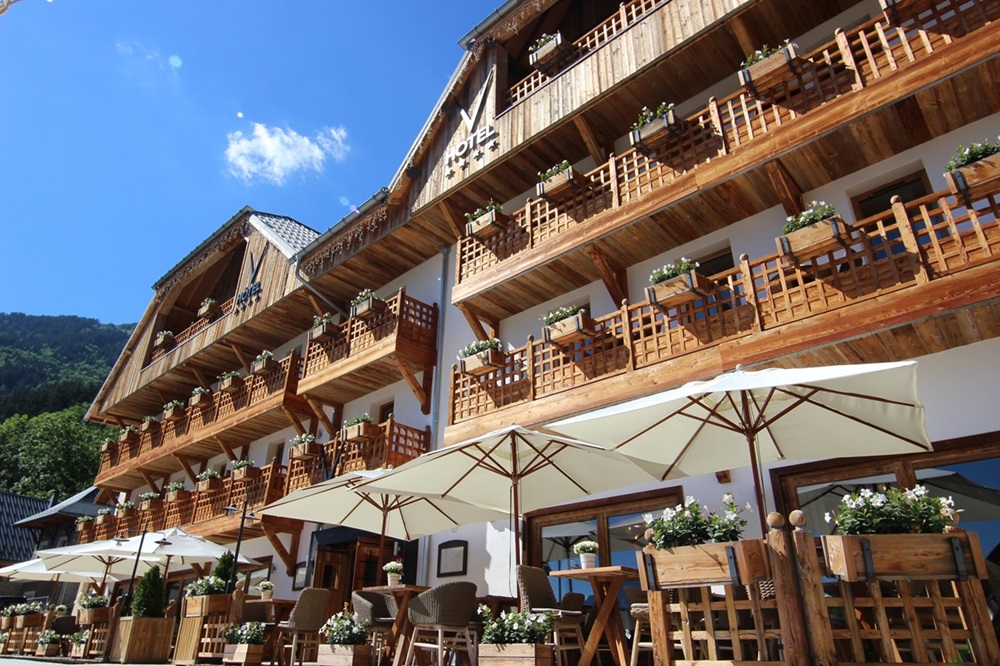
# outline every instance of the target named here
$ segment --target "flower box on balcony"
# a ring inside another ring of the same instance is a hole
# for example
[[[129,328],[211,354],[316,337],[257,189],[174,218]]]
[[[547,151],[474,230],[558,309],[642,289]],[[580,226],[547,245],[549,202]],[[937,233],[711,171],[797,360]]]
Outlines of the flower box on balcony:
[[[90,625],[109,622],[111,611],[110,607],[96,607],[98,608],[80,609],[78,615],[78,622],[82,625]]]
[[[946,171],[944,177],[952,194],[966,193],[971,197],[979,197],[980,185],[987,185],[1000,178],[1000,152],[992,155],[951,171]]]
[[[176,502],[188,500],[191,496],[191,490],[182,489],[180,490],[175,490],[167,491],[165,498],[169,502]]]
[[[192,395],[188,402],[189,407],[200,410],[211,405],[213,397],[211,393],[201,393]]]
[[[175,337],[173,334],[161,333],[156,336],[154,344],[154,348],[162,350],[168,350],[174,347],[176,343]]]
[[[505,360],[505,353],[501,351],[493,349],[489,349],[461,359],[461,370],[464,374],[468,374],[474,376],[481,376],[503,367]]]
[[[815,257],[848,245],[850,237],[850,231],[846,222],[838,214],[824,220],[776,238],[778,253],[796,263],[800,263]]]
[[[162,420],[165,422],[175,422],[180,420],[186,415],[183,407],[172,407],[165,410],[162,414]]]
[[[15,616],[14,628],[18,629],[22,629],[39,626],[43,625],[44,615],[41,613],[29,613]]]
[[[266,358],[253,361],[251,368],[254,375],[268,375],[278,370],[279,366],[279,362],[272,358]]]
[[[683,120],[677,115],[672,107],[663,115],[655,118],[641,127],[630,131],[630,145],[646,152],[667,135],[680,132],[683,127]]]
[[[373,440],[381,434],[381,429],[377,424],[365,422],[354,424],[342,428],[342,439],[346,442],[361,442]]]
[[[96,516],[96,517],[94,522],[98,525],[112,524],[115,520],[115,516],[111,514],[100,514]]]
[[[752,539],[736,541],[659,549],[648,546],[636,554],[644,589],[653,590],[723,584],[746,585],[770,578],[769,563],[763,540]]]
[[[370,645],[336,645],[321,643],[318,647],[317,663],[321,666],[369,666],[372,658]]]
[[[563,40],[560,32],[556,32],[541,46],[529,54],[529,64],[533,67],[542,72],[547,74],[551,72],[569,57],[572,53],[572,46]]]
[[[561,346],[565,346],[589,337],[593,337],[595,329],[594,319],[581,312],[574,315],[543,327],[542,333],[545,342]]]
[[[386,306],[386,302],[374,296],[371,296],[351,306],[351,316],[363,319],[370,319],[376,317],[384,311]]]
[[[321,446],[315,442],[309,442],[293,445],[288,456],[293,460],[317,458],[321,455]]]
[[[745,68],[739,70],[739,80],[741,85],[757,92],[766,92],[784,80],[787,74],[793,70],[793,65],[797,58],[796,45],[792,43],[788,43],[779,50]]]
[[[508,216],[498,209],[492,209],[466,223],[466,231],[468,236],[474,236],[481,239],[488,238],[503,230],[508,225]]]
[[[223,489],[223,480],[220,478],[215,478],[211,479],[199,480],[197,483],[197,490],[200,492],[204,492],[217,491]]]
[[[248,483],[261,477],[261,468],[256,466],[246,466],[232,470],[232,480],[236,483]]]
[[[588,183],[588,179],[571,166],[536,185],[536,195],[551,203],[555,203],[564,198],[571,192],[586,187]]]
[[[151,420],[145,421],[140,424],[139,429],[141,433],[150,433],[158,431],[160,427],[160,424],[158,420],[153,419]]]
[[[244,385],[244,381],[242,377],[238,376],[231,377],[227,377],[221,380],[220,379],[219,392],[232,394],[241,390]]]
[[[479,646],[478,651],[479,662],[481,666],[550,666],[553,662],[553,646],[549,644],[512,644],[483,644]]]
[[[134,507],[127,508],[117,508],[116,515],[119,520],[126,520],[131,518],[136,515],[137,511]]]
[[[115,448],[115,442],[106,441],[101,443],[100,450],[101,454],[109,453],[113,453]]]
[[[204,617],[212,615],[223,614],[228,613],[230,605],[232,601],[232,597],[227,594],[216,594],[214,595],[203,595],[187,596],[185,599],[184,617]]]
[[[984,579],[988,576],[978,534],[957,532],[940,534],[829,535],[821,537],[827,566],[833,575],[850,582],[907,578],[930,579],[956,579],[968,576]]]
[[[142,500],[140,503],[140,510],[144,512],[155,511],[161,510],[163,506],[163,500],[158,498],[156,499],[152,499]]]
[[[213,320],[217,319],[222,313],[222,307],[217,303],[212,303],[206,304],[200,306],[197,313],[198,318]]]
[[[651,304],[663,309],[675,308],[698,298],[703,298],[712,290],[713,286],[707,278],[696,270],[691,271],[669,278],[661,282],[646,287],[646,297]]]
[[[80,534],[87,534],[93,531],[94,525],[94,521],[76,522],[76,531]]]
[[[310,329],[309,336],[310,341],[318,341],[330,339],[337,337],[340,332],[340,326],[336,324],[326,322],[318,325]]]
[[[125,444],[130,444],[136,441],[138,437],[138,432],[130,429],[126,429],[121,432],[119,436],[119,442]]]

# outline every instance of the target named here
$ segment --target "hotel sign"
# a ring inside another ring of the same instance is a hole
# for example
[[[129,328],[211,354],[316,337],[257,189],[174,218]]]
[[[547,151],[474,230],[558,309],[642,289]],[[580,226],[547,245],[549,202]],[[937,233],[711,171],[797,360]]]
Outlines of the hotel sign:
[[[447,176],[451,178],[456,175],[455,167],[465,170],[470,167],[470,158],[482,162],[485,158],[485,150],[497,150],[499,146],[499,135],[494,125],[488,123],[476,130],[476,126],[481,116],[493,76],[493,71],[491,70],[472,108],[472,115],[465,109],[460,107],[460,111],[463,122],[468,132],[468,137],[460,141],[448,149],[444,155],[448,168]]]
[[[262,285],[257,278],[263,259],[255,264],[252,252],[248,251],[249,259],[249,265],[248,286],[241,292],[237,295],[232,313],[242,313],[253,304],[260,301],[262,296]]]

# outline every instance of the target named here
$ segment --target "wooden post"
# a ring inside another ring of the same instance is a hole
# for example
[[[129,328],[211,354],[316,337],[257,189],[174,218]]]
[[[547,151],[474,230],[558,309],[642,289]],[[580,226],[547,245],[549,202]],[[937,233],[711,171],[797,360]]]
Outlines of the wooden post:
[[[788,532],[784,529],[785,519],[781,514],[774,512],[767,516],[768,531],[766,541],[769,553],[785,658],[785,663],[790,665],[805,666],[818,663],[810,660],[809,647],[800,595],[796,579],[797,574],[793,565],[793,552]]]
[[[794,528],[792,535],[802,602],[802,615],[807,632],[812,660],[818,666],[824,666],[835,663],[835,646],[833,641],[831,624],[824,600],[824,591],[822,585],[823,570],[820,565],[812,532],[805,530],[806,516],[802,511],[795,510],[789,516],[789,520]]]
[[[754,319],[752,325],[753,332],[761,332],[763,329],[763,325],[752,272],[747,253],[740,254],[740,269],[743,281],[744,295],[749,305],[753,308],[754,314]]]
[[[715,133],[719,136],[720,142],[720,146],[718,152],[718,156],[723,156],[727,154],[728,150],[725,132],[724,133],[716,98],[714,96],[709,99],[709,110]]]
[[[670,627],[671,613],[669,606],[669,592],[665,590],[649,590],[647,594],[650,613],[650,628],[653,644],[654,666],[666,666],[674,664],[673,642],[670,637],[671,625]]]
[[[918,284],[925,284],[930,281],[928,271],[912,228],[903,203],[899,195],[894,195],[891,199],[893,213],[901,239],[909,255],[915,276]]]
[[[536,399],[535,380],[535,367],[534,360],[535,354],[534,343],[534,339],[533,335],[529,335],[525,347],[525,360],[526,372],[529,389],[529,400],[533,401]]]
[[[837,28],[835,32],[835,36],[840,56],[846,68],[854,73],[855,82],[852,86],[853,90],[859,90],[863,88],[865,84],[861,70],[857,66],[849,41],[842,28]]]
[[[612,197],[612,208],[618,208],[620,205],[620,195],[617,174],[617,163],[615,154],[611,153],[608,158],[610,186]]]

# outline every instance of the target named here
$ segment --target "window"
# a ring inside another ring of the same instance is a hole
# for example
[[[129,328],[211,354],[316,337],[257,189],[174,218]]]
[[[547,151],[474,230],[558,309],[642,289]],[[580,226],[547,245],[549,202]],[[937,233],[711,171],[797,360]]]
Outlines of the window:
[[[378,423],[385,423],[394,412],[394,401],[383,404],[383,405],[378,408]]]
[[[862,193],[852,198],[851,203],[856,220],[864,219],[891,209],[891,200],[893,196],[899,195],[904,202],[918,199],[932,192],[925,172],[920,171],[874,189]]]

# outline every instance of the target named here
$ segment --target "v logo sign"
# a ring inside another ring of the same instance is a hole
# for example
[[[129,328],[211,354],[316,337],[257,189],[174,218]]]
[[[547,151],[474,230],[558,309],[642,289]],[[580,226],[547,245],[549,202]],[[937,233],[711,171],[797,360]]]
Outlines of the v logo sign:
[[[249,277],[246,284],[252,284],[256,281],[257,275],[262,265],[262,261],[258,261],[255,265],[253,253],[248,252],[249,255],[250,271]]]
[[[484,107],[484,103],[493,77],[493,69],[489,73],[485,82],[481,89],[473,108],[473,115],[470,117],[466,110],[460,108],[461,116],[469,133],[473,132]]]

